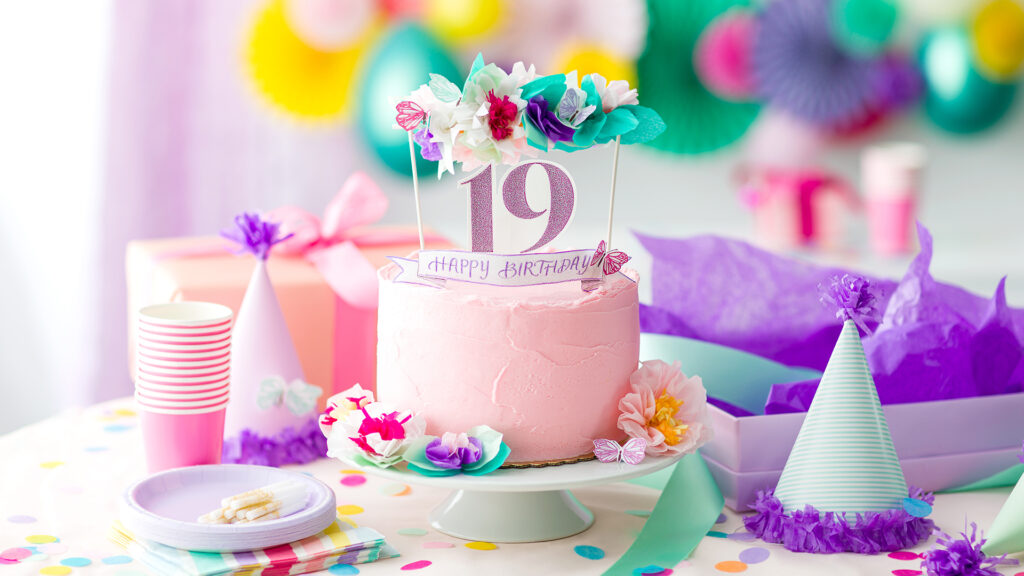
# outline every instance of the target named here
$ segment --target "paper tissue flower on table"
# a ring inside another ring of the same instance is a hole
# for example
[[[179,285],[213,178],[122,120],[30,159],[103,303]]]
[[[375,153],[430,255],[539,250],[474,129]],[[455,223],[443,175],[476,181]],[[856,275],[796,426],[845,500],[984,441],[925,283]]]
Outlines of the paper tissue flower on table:
[[[929,536],[935,523],[922,517],[930,513],[931,496],[908,490],[865,357],[858,330],[867,328],[863,320],[874,313],[874,298],[863,278],[845,275],[833,279],[825,295],[838,308],[843,328],[821,380],[821,384],[790,454],[777,487],[760,493],[754,505],[755,514],[743,519],[747,529],[767,542],[780,543],[790,550],[814,553],[848,552],[874,554],[912,547]]]
[[[290,463],[306,463],[326,455],[326,443],[317,426],[317,400],[323,393],[321,388],[306,383],[296,351],[266,268],[266,261],[273,247],[292,236],[281,233],[279,224],[265,220],[256,214],[246,213],[235,217],[235,227],[222,234],[256,257],[252,276],[234,324],[231,353],[232,399],[227,408],[222,462],[278,466]]]
[[[289,544],[250,552],[220,553],[192,552],[137,538],[118,523],[111,531],[110,539],[123,548],[136,560],[155,573],[177,576],[215,576],[275,574],[304,574],[327,569],[337,564],[360,564],[399,556],[397,550],[387,544],[381,534],[369,528],[352,526],[340,518],[321,533]]]
[[[776,485],[830,352],[826,341],[840,336],[829,313],[810,295],[822,277],[848,272],[777,256],[739,241],[707,236],[678,240],[639,236],[653,256],[653,305],[641,307],[642,357],[677,360],[702,376],[710,396],[710,414],[717,435],[701,451],[732,508],[746,510],[759,490]],[[1020,394],[1020,336],[1024,331],[1024,312],[1006,307],[1000,286],[994,299],[972,295],[957,287],[936,282],[928,273],[933,241],[925,228],[918,230],[922,251],[900,283],[873,279],[879,310],[885,310],[882,323],[867,322],[874,333],[864,338],[864,347],[907,481],[929,491],[949,489],[986,479],[1014,466],[1024,427],[1024,394]]]
[[[357,381],[374,390],[376,370],[377,279],[375,270],[388,263],[387,256],[411,253],[419,248],[416,228],[373,226],[387,211],[387,197],[366,174],[354,173],[329,204],[322,219],[292,206],[270,211],[271,219],[282,222],[282,232],[295,235],[275,247],[266,265],[308,382],[324,388],[321,403],[331,393],[342,391]],[[223,238],[208,236],[134,241],[129,243],[126,256],[129,322],[134,322],[136,311],[145,305],[187,300],[215,302],[230,307],[237,313],[252,272],[252,261],[234,254],[235,247]],[[451,244],[435,234],[425,233],[427,247],[432,249],[451,248]],[[129,355],[132,375],[134,371],[134,358]]]

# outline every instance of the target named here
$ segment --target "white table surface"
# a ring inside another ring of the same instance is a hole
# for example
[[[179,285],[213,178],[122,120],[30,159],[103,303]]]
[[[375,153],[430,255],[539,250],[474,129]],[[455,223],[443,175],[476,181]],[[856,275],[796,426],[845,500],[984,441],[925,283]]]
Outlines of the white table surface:
[[[108,566],[102,560],[125,553],[106,539],[105,533],[115,518],[117,497],[130,482],[144,475],[143,454],[137,419],[127,399],[64,414],[0,437],[0,550],[29,545],[25,538],[38,534],[59,538],[59,542],[41,547],[46,553],[16,565],[0,566],[0,576],[37,574],[71,556],[92,559],[91,566],[71,568],[71,575],[135,576],[147,572],[136,562]],[[387,574],[462,575],[598,575],[624,552],[646,521],[639,511],[650,511],[659,493],[648,488],[623,483],[579,488],[574,494],[595,513],[596,521],[592,529],[569,539],[533,544],[498,544],[496,550],[470,550],[460,541],[431,530],[426,520],[428,511],[448,494],[444,489],[410,485],[408,491],[391,481],[367,476],[365,483],[357,486],[342,485],[344,464],[326,459],[301,467],[334,488],[339,506],[355,506],[347,510],[352,520],[380,531],[401,553],[402,557],[358,566],[359,574],[370,576]],[[851,555],[818,556],[790,553],[780,546],[720,535],[706,537],[689,559],[672,568],[677,575],[723,575],[715,566],[722,561],[736,561],[745,549],[760,545],[771,552],[765,561],[747,566],[743,574],[800,576],[891,575],[897,570],[919,570],[919,562],[893,559],[885,555],[866,557]],[[1009,492],[1007,488],[937,496],[933,518],[947,533],[962,530],[966,520],[989,526]],[[745,533],[740,516],[726,509],[725,519],[712,530],[729,535]],[[607,553],[602,560],[587,560],[573,552],[576,545],[597,546]],[[401,571],[402,566],[418,560],[429,560],[433,565],[414,572]],[[1001,568],[1001,574],[1013,575],[1024,572],[1024,566]],[[426,529],[426,536],[402,535],[405,529]],[[452,548],[424,548],[427,542],[448,542]],[[29,523],[9,521],[13,516],[30,516],[36,520]],[[913,550],[925,551],[927,543]]]

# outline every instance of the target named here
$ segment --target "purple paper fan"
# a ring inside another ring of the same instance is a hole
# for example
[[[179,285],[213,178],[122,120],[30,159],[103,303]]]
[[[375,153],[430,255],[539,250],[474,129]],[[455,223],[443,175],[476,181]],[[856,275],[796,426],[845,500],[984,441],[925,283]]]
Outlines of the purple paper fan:
[[[777,0],[766,5],[760,15],[753,43],[753,69],[762,97],[771,103],[819,126],[841,125],[864,116],[873,91],[871,61],[853,58],[841,50],[830,36],[829,3],[823,0]]]

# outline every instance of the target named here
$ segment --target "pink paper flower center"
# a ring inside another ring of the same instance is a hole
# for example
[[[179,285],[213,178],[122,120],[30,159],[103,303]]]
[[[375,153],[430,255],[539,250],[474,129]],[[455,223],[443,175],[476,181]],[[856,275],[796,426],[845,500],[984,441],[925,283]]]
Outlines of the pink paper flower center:
[[[515,121],[518,114],[518,108],[515,103],[510,102],[508,96],[499,98],[495,95],[493,89],[487,93],[487,101],[489,105],[488,118],[488,122],[492,137],[498,141],[506,139],[512,135]]]

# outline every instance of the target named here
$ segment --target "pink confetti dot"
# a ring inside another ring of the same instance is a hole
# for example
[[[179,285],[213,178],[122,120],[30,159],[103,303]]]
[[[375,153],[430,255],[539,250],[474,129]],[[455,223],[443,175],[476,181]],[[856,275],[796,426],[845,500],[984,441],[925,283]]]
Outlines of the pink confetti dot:
[[[407,564],[401,567],[401,571],[407,571],[423,569],[432,565],[432,562],[425,560],[419,560]]]
[[[924,573],[920,570],[906,569],[900,569],[896,570],[893,570],[892,573],[895,576],[920,576]]]
[[[32,555],[32,551],[21,547],[17,548],[9,548],[0,553],[0,559],[11,561],[20,561]]]
[[[20,561],[14,560],[9,560],[2,558],[0,558],[0,565],[9,565],[18,564],[19,562]]]
[[[453,548],[454,544],[448,542],[435,541],[431,542],[426,542],[421,546],[426,549],[444,549]]]
[[[905,551],[896,551],[888,554],[888,557],[896,560],[907,561],[917,560],[921,558],[917,553],[913,552]]]
[[[343,477],[340,481],[341,485],[349,487],[356,487],[365,484],[367,480],[364,475],[348,475]]]

